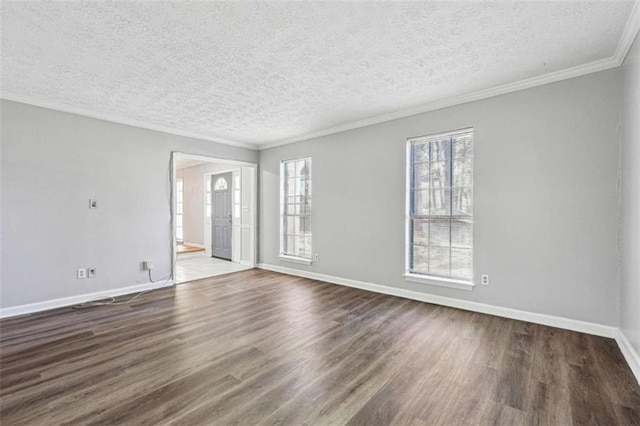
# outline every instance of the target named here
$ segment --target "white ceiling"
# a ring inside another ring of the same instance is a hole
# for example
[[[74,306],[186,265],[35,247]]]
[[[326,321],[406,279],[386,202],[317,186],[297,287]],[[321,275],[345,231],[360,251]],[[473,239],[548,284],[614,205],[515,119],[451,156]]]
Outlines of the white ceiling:
[[[237,144],[268,145],[278,141],[296,140],[353,122],[414,108],[482,90],[596,62],[604,64],[614,56],[634,4],[628,1],[454,2],[32,2],[2,1],[2,96],[142,126]]]

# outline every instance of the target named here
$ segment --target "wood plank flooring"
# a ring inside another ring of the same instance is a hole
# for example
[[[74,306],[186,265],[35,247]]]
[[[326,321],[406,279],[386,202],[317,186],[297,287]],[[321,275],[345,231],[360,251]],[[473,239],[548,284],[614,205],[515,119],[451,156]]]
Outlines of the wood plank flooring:
[[[250,270],[145,293],[128,305],[75,309],[67,308],[0,321],[0,421],[3,425],[106,424],[167,424],[190,425],[228,424],[339,425],[474,425],[478,424],[611,425],[640,424],[640,389],[614,340],[418,302],[260,270]]]

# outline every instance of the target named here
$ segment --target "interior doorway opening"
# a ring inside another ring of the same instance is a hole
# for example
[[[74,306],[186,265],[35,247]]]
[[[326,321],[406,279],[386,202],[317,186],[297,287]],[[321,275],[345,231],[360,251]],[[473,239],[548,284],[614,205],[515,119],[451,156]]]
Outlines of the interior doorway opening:
[[[256,267],[256,257],[257,237],[256,231],[257,215],[257,164],[182,153],[172,153],[172,177],[171,181],[172,193],[173,271],[174,281],[178,284]]]

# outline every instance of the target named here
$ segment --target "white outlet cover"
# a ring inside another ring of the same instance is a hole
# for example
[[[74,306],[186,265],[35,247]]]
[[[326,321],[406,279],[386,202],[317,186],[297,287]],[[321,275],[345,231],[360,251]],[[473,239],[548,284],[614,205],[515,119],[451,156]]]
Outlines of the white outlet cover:
[[[77,277],[78,279],[82,279],[86,278],[86,270],[83,268],[77,270]]]

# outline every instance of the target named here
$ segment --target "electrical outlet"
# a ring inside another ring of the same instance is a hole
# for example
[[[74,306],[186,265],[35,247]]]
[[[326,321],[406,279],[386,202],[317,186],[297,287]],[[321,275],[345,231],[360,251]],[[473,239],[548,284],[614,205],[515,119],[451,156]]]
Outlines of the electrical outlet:
[[[484,285],[489,285],[489,275],[487,274],[482,274],[481,277],[481,284]]]
[[[96,269],[95,267],[93,268],[88,268],[87,271],[87,277],[90,278],[95,278],[96,274]]]
[[[86,278],[86,269],[82,268],[78,269],[77,270],[77,279],[82,279]]]
[[[315,262],[319,261],[319,254],[316,253],[314,256],[314,260]]]
[[[142,262],[142,266],[143,270],[147,271],[148,270],[152,270],[154,265],[153,266],[153,261],[149,260]]]
[[[98,208],[97,201],[98,200],[90,199],[89,202],[89,208],[92,209],[96,209]]]

